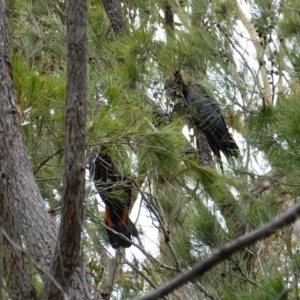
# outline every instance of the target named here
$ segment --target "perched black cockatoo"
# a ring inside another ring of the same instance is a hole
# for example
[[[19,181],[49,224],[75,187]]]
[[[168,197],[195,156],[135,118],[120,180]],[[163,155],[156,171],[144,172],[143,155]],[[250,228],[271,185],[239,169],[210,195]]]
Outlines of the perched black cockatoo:
[[[112,159],[106,147],[101,147],[101,150],[94,149],[90,160],[90,164],[89,168],[91,177],[94,181],[97,190],[105,204],[105,222],[108,227],[125,236],[127,239],[132,240],[132,236],[137,237],[138,233],[136,227],[129,218],[129,211],[131,203],[131,197],[132,181],[121,176],[112,161]],[[120,236],[107,229],[109,240],[109,242],[113,248],[117,249],[121,247],[127,248],[131,246],[131,243],[127,241]]]
[[[230,134],[221,112],[220,106],[215,98],[209,95],[201,85],[197,84],[189,86],[185,84],[179,71],[176,71],[173,78],[168,81],[165,87],[168,95],[172,97],[176,96],[180,96],[184,98],[184,102],[192,116],[194,125],[204,133],[207,139],[211,149],[216,157],[221,161],[220,150],[224,153],[227,158],[232,156],[238,158],[239,154],[239,150],[237,145]]]

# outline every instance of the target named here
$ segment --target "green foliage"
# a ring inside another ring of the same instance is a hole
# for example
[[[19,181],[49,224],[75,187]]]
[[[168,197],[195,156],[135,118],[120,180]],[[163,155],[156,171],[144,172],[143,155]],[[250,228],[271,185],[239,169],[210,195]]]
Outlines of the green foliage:
[[[272,151],[277,146],[276,141],[272,127],[272,122],[274,119],[275,112],[273,107],[264,105],[255,113],[250,116],[249,121],[249,137],[252,141],[253,145],[265,151]]]
[[[287,145],[292,152],[298,149],[298,147],[300,140],[300,126],[299,122],[300,114],[299,109],[300,111],[300,103],[298,95],[294,95],[287,97],[282,97],[278,103],[277,108],[277,117],[276,122],[278,135],[287,143]]]
[[[177,173],[179,168],[180,160],[179,155],[181,152],[183,144],[182,145],[183,140],[181,136],[178,136],[178,131],[173,131],[172,126],[163,128],[161,131],[152,131],[144,132],[142,136],[138,140],[138,144],[140,145],[139,158],[139,173],[142,174],[153,171],[158,170],[158,174],[162,176],[168,176],[168,174]]]
[[[299,27],[300,23],[299,14],[299,7],[300,9],[299,1],[295,0],[291,0],[287,5],[283,6],[282,12],[284,17],[279,23],[279,27],[281,31],[282,36],[289,38],[299,35]]]
[[[261,203],[257,204],[254,199],[251,201],[250,206],[248,213],[248,221],[251,228],[257,228],[268,222],[268,221],[273,219],[278,213],[278,209],[277,204],[274,198],[274,195],[269,195],[271,196],[267,196],[261,197]]]
[[[251,292],[249,294],[249,291],[241,290],[239,292],[228,289],[224,291],[223,299],[232,299],[236,300],[241,299],[262,299],[271,300],[279,296],[285,289],[284,281],[282,277],[278,274],[275,275],[275,276],[269,279],[264,280],[261,284],[261,288],[255,287],[256,288],[251,288]],[[280,298],[283,299],[288,299],[286,298]]]
[[[220,1],[216,1],[213,6],[215,14],[221,16],[221,21],[223,18],[225,19],[231,16],[231,15],[235,8],[235,1],[229,0],[222,0]]]
[[[274,5],[273,1],[258,0],[252,13],[253,13],[253,19],[252,17],[253,22],[258,34],[261,36],[266,36],[266,35],[271,33],[274,28],[276,24],[275,17],[273,13],[272,12],[272,5]]]
[[[195,211],[190,218],[191,225],[193,229],[194,242],[199,248],[206,246],[214,248],[220,247],[226,240],[226,233],[220,224],[219,220],[214,216],[212,211],[208,210],[205,206],[198,201],[195,206]]]
[[[22,127],[26,143],[29,156],[32,164],[33,170],[37,177],[41,190],[42,195],[48,200],[52,209],[58,209],[57,204],[54,198],[55,196],[54,190],[61,191],[61,181],[63,169],[62,164],[62,159],[64,138],[64,118],[65,96],[65,77],[61,72],[56,74],[40,74],[36,68],[30,67],[25,62],[23,57],[19,54],[15,53],[12,58],[14,69],[14,76],[16,87],[16,93],[22,112]],[[43,180],[51,180],[49,183]]]

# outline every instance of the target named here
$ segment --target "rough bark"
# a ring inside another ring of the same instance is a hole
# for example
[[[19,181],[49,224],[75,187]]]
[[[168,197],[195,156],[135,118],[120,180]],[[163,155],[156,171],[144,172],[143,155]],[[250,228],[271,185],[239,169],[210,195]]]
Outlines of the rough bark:
[[[11,222],[19,234],[23,234],[29,245],[32,256],[44,266],[49,264],[51,256],[51,248],[55,240],[55,236],[54,227],[48,214],[34,179],[24,144],[21,132],[19,110],[14,90],[14,86],[11,63],[9,53],[8,34],[5,10],[5,0],[0,0],[0,38],[1,42],[0,47],[0,79],[1,83],[0,88],[1,101],[0,110],[0,166],[1,178],[0,183],[1,197],[1,205],[6,211],[3,221],[4,226]],[[45,252],[40,250],[46,248],[49,250]]]
[[[86,111],[87,69],[87,1],[83,0],[75,0],[67,2],[67,98],[65,120],[65,172],[63,182],[63,192],[62,215],[57,243],[51,269],[51,273],[55,280],[62,286],[63,290],[67,293],[70,280],[75,268],[80,264],[80,249],[81,235],[83,220],[83,208],[85,177],[85,133]],[[63,295],[62,291],[53,281],[48,279],[46,282],[42,299],[62,299]]]
[[[20,121],[19,110],[14,91],[14,85],[13,76],[9,52],[8,33],[8,27],[6,15],[6,1],[0,0],[0,7],[0,90],[0,194],[0,212],[2,220],[2,228],[7,234],[9,239],[4,239],[4,267],[6,276],[10,275],[11,281],[7,283],[11,299],[34,299],[36,295],[26,268],[23,255],[11,245],[10,241],[20,245],[21,235],[25,239],[31,254],[35,261],[40,264],[42,268],[46,267],[50,261],[52,245],[54,244],[54,226],[46,212],[45,206],[36,185],[25,149],[20,127]]]
[[[8,292],[9,298],[13,300],[26,299],[34,300],[37,299],[37,295],[36,290],[31,281],[30,275],[27,269],[24,254],[20,249],[14,247],[13,243],[18,243],[18,245],[21,245],[20,239],[17,236],[16,232],[11,228],[6,228],[10,232],[4,231],[10,238],[3,238],[3,245],[0,245],[3,252],[3,276],[0,280],[4,279],[6,284],[6,288]]]
[[[197,150],[199,156],[201,160],[202,165],[212,167],[214,167],[215,163],[213,157],[212,158],[212,153],[206,137],[203,132],[199,130],[194,126],[194,130],[196,138],[196,142]]]
[[[103,5],[107,15],[111,23],[112,27],[114,31],[117,36],[122,35],[126,30],[126,24],[121,5],[120,4],[117,0],[102,0]]]

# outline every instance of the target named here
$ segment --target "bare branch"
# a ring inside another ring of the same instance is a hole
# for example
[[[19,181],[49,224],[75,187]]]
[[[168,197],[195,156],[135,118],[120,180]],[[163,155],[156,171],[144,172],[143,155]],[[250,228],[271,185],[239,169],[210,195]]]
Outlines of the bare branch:
[[[277,300],[286,299],[286,297],[288,293],[291,289],[287,288],[285,289],[277,296],[272,300]]]
[[[150,286],[155,289],[157,288],[153,282],[142,272],[132,263],[127,260],[126,261],[125,259],[124,264],[126,264],[132,268],[136,272],[146,281],[147,281]]]
[[[55,156],[60,153],[64,151],[64,148],[61,148],[59,149],[47,157],[36,167],[34,171],[33,172],[35,176],[39,170],[50,160]]]
[[[115,258],[111,259],[108,255],[104,250],[102,247],[100,254],[101,252],[101,261],[106,268],[105,274],[101,285],[101,295],[103,299],[109,299],[113,290],[114,285],[117,281],[121,270],[122,270],[122,262],[125,256],[125,249],[123,248],[119,248],[116,252]]]
[[[190,270],[187,271],[183,274],[178,276],[156,290],[145,295],[140,297],[136,298],[136,300],[153,300],[166,295],[182,285],[202,275],[216,265],[222,261],[229,257],[234,253],[252,244],[258,240],[269,236],[279,229],[295,221],[297,217],[300,213],[300,203],[298,203],[283,214],[260,228],[255,230],[232,241],[226,244],[220,248],[215,251],[212,255],[203,261],[199,263]]]

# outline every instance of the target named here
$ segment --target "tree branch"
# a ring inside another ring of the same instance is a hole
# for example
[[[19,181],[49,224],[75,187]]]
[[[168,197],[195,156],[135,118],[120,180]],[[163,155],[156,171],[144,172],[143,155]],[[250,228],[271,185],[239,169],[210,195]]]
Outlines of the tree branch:
[[[64,148],[61,148],[59,149],[47,157],[36,167],[34,171],[33,172],[35,176],[41,168],[50,160],[55,156],[59,154],[64,151]]]
[[[136,300],[153,300],[166,295],[182,285],[202,275],[213,267],[233,254],[238,251],[243,249],[243,248],[252,244],[258,240],[269,236],[279,229],[295,221],[297,217],[300,213],[300,202],[283,214],[260,228],[253,231],[226,244],[220,248],[215,251],[212,255],[203,261],[199,263],[190,270],[187,271],[183,274],[178,276],[156,290],[145,295],[140,297],[136,298]]]

